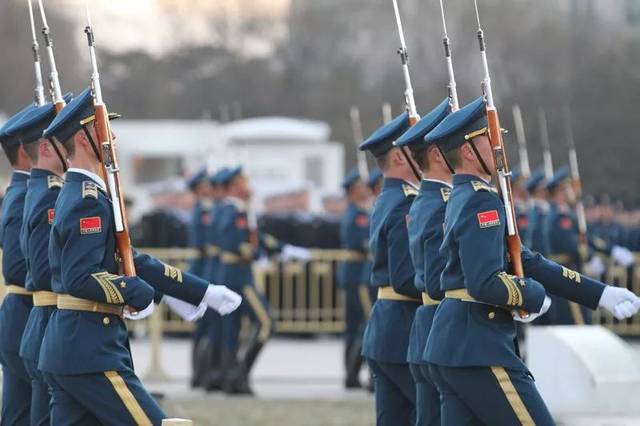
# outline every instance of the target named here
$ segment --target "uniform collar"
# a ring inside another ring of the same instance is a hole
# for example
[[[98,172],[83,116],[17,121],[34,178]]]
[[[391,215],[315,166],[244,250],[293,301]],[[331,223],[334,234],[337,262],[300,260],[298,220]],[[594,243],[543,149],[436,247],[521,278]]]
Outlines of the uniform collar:
[[[420,187],[421,192],[422,191],[427,191],[433,189],[439,190],[439,189],[443,187],[452,188],[452,185],[449,183],[441,180],[433,179],[422,179]]]
[[[395,188],[402,187],[402,185],[408,185],[414,189],[418,189],[414,184],[410,182],[403,179],[393,178],[384,178],[383,184],[383,188],[382,190],[384,191],[390,188]]]
[[[50,175],[54,175],[56,174],[48,170],[39,168],[32,168],[31,173],[30,175],[31,179],[42,178],[44,178]]]
[[[470,174],[454,174],[453,177],[453,184],[454,186],[464,184],[473,181],[479,181],[487,184],[493,187],[493,185],[489,182],[488,182],[484,179],[478,176]]]
[[[12,174],[11,181],[12,182],[26,182],[30,177],[30,173],[22,170],[14,170]]]
[[[96,183],[100,188],[103,192],[106,192],[106,185],[102,178],[96,174],[85,169],[77,168],[72,168],[74,167],[67,169],[67,173],[68,172],[84,175],[88,177]]]

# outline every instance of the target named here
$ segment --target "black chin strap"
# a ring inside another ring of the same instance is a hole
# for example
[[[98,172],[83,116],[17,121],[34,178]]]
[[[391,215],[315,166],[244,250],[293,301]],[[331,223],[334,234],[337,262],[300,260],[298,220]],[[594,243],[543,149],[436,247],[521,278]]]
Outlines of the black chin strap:
[[[475,145],[472,140],[468,142],[474,152],[484,171],[487,175],[492,175],[491,171],[488,168],[486,164],[475,146]]]
[[[64,157],[60,151],[54,140],[53,136],[52,138],[48,138],[48,140],[53,148],[58,158],[61,163],[63,170],[63,172],[66,172],[68,168],[67,163]]]
[[[89,140],[91,146],[98,161],[102,161],[100,157],[99,152],[91,135],[85,125],[83,125],[82,128],[86,136]]]
[[[436,147],[440,153],[451,174],[455,174],[455,170],[454,169],[442,150],[440,146],[441,145],[435,144]]]

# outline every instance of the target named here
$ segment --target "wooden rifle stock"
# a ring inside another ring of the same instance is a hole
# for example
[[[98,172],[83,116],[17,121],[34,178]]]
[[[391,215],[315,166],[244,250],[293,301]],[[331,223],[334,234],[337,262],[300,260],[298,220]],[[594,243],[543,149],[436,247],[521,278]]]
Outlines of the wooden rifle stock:
[[[137,276],[133,259],[133,254],[125,212],[124,198],[120,184],[119,173],[117,166],[115,148],[110,128],[108,113],[105,105],[94,105],[95,111],[95,124],[96,132],[99,143],[98,150],[100,153],[104,176],[106,177],[105,181],[113,203],[118,204],[122,222],[122,229],[115,232],[116,240],[116,248],[117,254],[121,260],[124,274],[127,276]],[[110,174],[114,182],[113,188],[109,181]],[[107,162],[111,163],[112,170],[107,169],[109,165]],[[106,154],[111,158],[107,159]]]

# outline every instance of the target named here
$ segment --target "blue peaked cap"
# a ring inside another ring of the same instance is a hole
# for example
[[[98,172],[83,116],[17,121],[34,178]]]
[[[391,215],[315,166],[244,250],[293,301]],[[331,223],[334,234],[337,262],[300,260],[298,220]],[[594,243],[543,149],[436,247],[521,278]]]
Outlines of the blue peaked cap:
[[[93,98],[91,88],[87,88],[63,108],[43,133],[43,137],[48,138],[55,137],[58,141],[63,142],[69,139],[79,130],[84,126],[95,120],[95,113],[93,103]],[[109,119],[119,118],[119,114],[113,113],[109,113]]]
[[[445,152],[453,150],[461,146],[472,138],[486,133],[487,125],[485,101],[484,97],[480,97],[456,111],[450,114],[430,132],[425,137],[427,143],[436,143]]]
[[[394,146],[407,146],[413,151],[420,151],[426,149],[430,144],[425,140],[425,136],[439,124],[450,112],[450,105],[449,98],[446,98],[430,112],[426,115],[417,123],[408,130],[394,142]]]
[[[11,133],[17,135],[22,144],[29,144],[40,140],[43,136],[43,132],[50,124],[56,116],[55,106],[52,102],[47,104],[31,109],[7,130]],[[73,97],[73,93],[67,93],[64,97],[65,104],[70,102]]]
[[[349,189],[354,183],[360,179],[360,175],[357,169],[351,169],[345,176],[341,184],[342,188],[345,190],[349,190]]]
[[[226,173],[227,173],[229,169],[227,167],[223,167],[219,169],[211,176],[210,181],[211,185],[217,185],[222,184],[220,180],[222,176]]]
[[[17,135],[13,134],[9,132],[10,128],[19,121],[26,114],[38,106],[32,103],[27,106],[11,117],[7,121],[0,129],[0,141],[4,147],[8,147],[18,145],[20,142]]]
[[[224,173],[220,176],[219,181],[220,179],[220,184],[227,184],[234,178],[242,173],[242,167],[240,166],[236,166],[238,167],[230,168],[226,169]]]
[[[186,183],[188,188],[191,189],[195,188],[195,187],[206,179],[207,175],[207,171],[206,167],[203,166],[194,174],[189,178],[187,179]]]
[[[517,166],[511,170],[511,181],[513,182],[517,182],[523,175],[521,170],[519,166]]]
[[[557,170],[550,180],[547,182],[546,187],[549,191],[553,191],[557,186],[566,180],[569,176],[569,167],[566,165]]]
[[[393,148],[393,142],[408,129],[410,125],[408,112],[404,112],[396,117],[390,122],[377,129],[374,133],[359,146],[359,149],[363,151],[370,151],[373,156],[381,156]]]
[[[370,187],[374,187],[383,177],[381,170],[376,168],[375,170],[370,173],[367,181],[367,185]]]
[[[540,167],[532,172],[532,174],[526,183],[525,187],[529,193],[533,193],[544,180],[545,176],[543,167]]]

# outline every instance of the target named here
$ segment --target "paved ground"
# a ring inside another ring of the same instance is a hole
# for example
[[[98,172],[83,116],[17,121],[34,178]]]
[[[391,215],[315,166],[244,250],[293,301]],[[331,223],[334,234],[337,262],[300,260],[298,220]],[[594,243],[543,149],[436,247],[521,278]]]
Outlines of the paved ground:
[[[342,344],[337,338],[305,339],[290,339],[278,338],[270,341],[258,361],[253,378],[253,387],[257,394],[256,398],[228,398],[218,393],[208,394],[190,389],[188,383],[190,372],[190,342],[186,339],[167,339],[162,350],[162,368],[167,377],[164,381],[148,377],[150,348],[148,341],[141,339],[133,340],[132,347],[137,371],[151,390],[165,395],[163,406],[170,415],[191,418],[199,425],[260,425],[264,426],[279,425],[345,425],[362,426],[375,424],[372,395],[364,391],[345,391],[342,386]],[[557,419],[560,426],[640,426],[640,418],[615,417],[599,418],[577,416]],[[640,344],[634,343],[640,361]],[[362,379],[367,380],[364,371]]]

